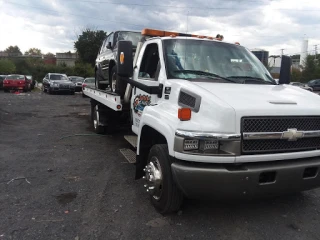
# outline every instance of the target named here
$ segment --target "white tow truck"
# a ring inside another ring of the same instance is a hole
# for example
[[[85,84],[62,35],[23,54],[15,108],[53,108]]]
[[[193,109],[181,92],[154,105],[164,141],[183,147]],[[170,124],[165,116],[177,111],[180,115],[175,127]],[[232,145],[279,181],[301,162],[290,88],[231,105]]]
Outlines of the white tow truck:
[[[128,84],[123,96],[105,89],[84,87],[83,93],[91,98],[91,113],[93,126],[97,133],[115,130],[118,124],[130,124],[133,135],[124,137],[132,144],[132,149],[121,149],[122,154],[136,166],[136,179],[143,178],[146,190],[150,195],[151,202],[162,214],[179,210],[184,197],[193,198],[205,197],[224,198],[250,198],[262,195],[280,195],[320,187],[319,169],[320,165],[320,98],[316,94],[284,83],[289,83],[290,69],[290,58],[283,56],[280,80],[280,85],[276,83],[264,66],[249,50],[237,43],[228,43],[215,38],[149,29],[144,29],[133,59],[131,41],[119,41],[117,45],[117,81],[124,81]]]

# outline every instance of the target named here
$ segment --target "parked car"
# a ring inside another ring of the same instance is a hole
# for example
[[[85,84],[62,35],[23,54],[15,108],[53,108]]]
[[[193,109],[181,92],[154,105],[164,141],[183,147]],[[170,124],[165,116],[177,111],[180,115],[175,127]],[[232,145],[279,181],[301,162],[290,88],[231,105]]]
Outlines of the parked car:
[[[79,76],[70,76],[68,77],[70,81],[72,81],[75,85],[75,92],[79,92],[82,91],[82,84],[84,80],[84,78]]]
[[[31,90],[34,89],[36,82],[31,75],[28,75],[26,76],[30,83],[31,89]]]
[[[50,94],[57,92],[69,92],[70,94],[74,94],[75,92],[75,84],[69,80],[66,74],[54,73],[47,73],[43,80],[42,89],[43,92],[46,92]]]
[[[27,79],[25,75],[24,75],[15,74],[6,76],[3,82],[3,88],[5,92],[9,92],[11,90],[23,90],[24,92],[32,90],[31,89],[30,84],[28,79]]]
[[[131,41],[133,46],[134,52],[136,48],[141,37],[141,32],[121,31],[116,31],[109,34],[103,42],[99,51],[98,55],[96,59],[96,88],[104,90],[108,87],[111,91],[116,92],[122,95],[124,94],[127,84],[118,77],[116,73],[117,65],[118,45],[118,41],[123,40]]]
[[[91,78],[85,78],[82,84],[82,89],[85,87],[90,87],[94,88],[95,86],[95,78],[93,77],[89,77]],[[82,93],[82,96],[85,97],[87,96]]]
[[[314,79],[316,80],[312,80],[307,83],[307,85],[313,89],[313,91],[320,91],[320,79]]]
[[[0,89],[3,89],[3,81],[7,75],[0,75]]]
[[[313,88],[310,87],[305,84],[304,84],[300,82],[291,82],[290,85],[296,86],[309,91],[313,91]]]

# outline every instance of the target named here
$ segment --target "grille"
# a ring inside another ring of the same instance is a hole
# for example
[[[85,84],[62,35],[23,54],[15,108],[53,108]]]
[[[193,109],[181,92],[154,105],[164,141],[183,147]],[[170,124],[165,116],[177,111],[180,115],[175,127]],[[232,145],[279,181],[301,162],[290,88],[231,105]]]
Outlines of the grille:
[[[59,87],[63,89],[68,89],[69,87],[69,85],[60,85]]]
[[[179,103],[182,103],[183,104],[191,107],[194,108],[196,103],[196,98],[186,93],[181,91],[180,94],[179,99]]]
[[[306,131],[316,130],[320,130],[320,117],[271,117],[267,118],[242,118],[242,132],[280,132],[287,131],[288,128],[295,128],[301,131],[303,130]]]
[[[253,153],[260,152],[258,153],[269,152],[279,152],[294,151],[311,150],[320,149],[320,138],[303,138],[305,139],[300,139],[296,141],[289,141],[281,139],[273,140],[249,140],[243,141],[242,148],[243,152],[248,153]]]
[[[242,133],[247,132],[282,132],[286,131],[290,128],[295,128],[301,131],[305,131],[320,130],[320,117],[307,117],[301,116],[303,117],[250,117],[242,119]],[[296,141],[289,141],[286,139],[275,139],[253,140],[242,140],[242,152],[245,154],[249,154],[269,152],[275,153],[280,152],[285,152],[302,151],[309,150],[320,149],[320,138],[303,138]]]

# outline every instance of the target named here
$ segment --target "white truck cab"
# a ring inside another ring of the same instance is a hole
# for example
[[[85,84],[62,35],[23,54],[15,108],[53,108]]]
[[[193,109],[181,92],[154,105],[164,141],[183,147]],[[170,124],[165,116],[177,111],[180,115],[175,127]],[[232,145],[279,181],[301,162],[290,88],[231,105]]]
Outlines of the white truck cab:
[[[248,50],[238,44],[227,43],[208,37],[183,34],[146,29],[141,33],[149,39],[142,39],[138,45],[133,63],[131,41],[118,41],[118,62],[117,69],[119,77],[128,84],[125,96],[113,96],[96,89],[85,89],[84,93],[93,99],[93,121],[99,128],[115,122],[109,118],[117,119],[126,104],[132,130],[137,137],[136,148],[136,178],[145,178],[144,184],[153,204],[160,212],[165,213],[178,210],[184,197],[196,198],[201,197],[230,198],[239,197],[255,197],[259,195],[276,195],[306,190],[320,186],[320,179],[318,175],[320,164],[320,97],[314,93],[288,85],[277,85],[261,62]],[[290,67],[283,57],[284,65],[280,82],[286,82]]]

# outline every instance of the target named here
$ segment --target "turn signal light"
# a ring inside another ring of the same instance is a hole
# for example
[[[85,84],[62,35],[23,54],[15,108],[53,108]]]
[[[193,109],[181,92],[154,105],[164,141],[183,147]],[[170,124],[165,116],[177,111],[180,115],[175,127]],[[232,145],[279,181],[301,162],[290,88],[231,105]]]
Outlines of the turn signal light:
[[[120,63],[121,65],[124,64],[124,58],[125,60],[124,54],[122,51],[120,54]]]
[[[182,121],[187,121],[191,119],[191,109],[189,108],[180,108],[178,111],[178,118]]]

